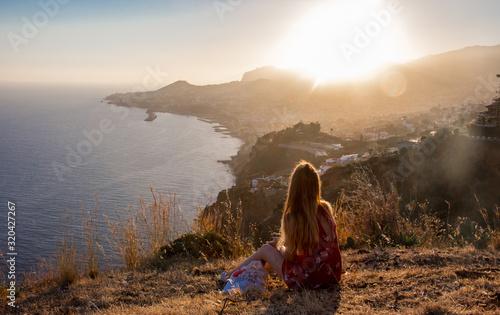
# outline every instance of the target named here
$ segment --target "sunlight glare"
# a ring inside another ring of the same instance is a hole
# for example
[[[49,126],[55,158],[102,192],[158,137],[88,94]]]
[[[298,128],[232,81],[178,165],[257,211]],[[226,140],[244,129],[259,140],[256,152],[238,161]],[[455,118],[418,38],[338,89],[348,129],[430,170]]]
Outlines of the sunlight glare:
[[[373,74],[388,64],[403,61],[405,48],[399,47],[399,39],[405,34],[401,29],[397,29],[392,25],[398,17],[394,15],[390,16],[386,25],[380,25],[379,32],[374,36],[368,38],[366,47],[356,47],[354,40],[359,32],[366,32],[366,28],[376,22],[373,13],[378,13],[385,9],[383,5],[385,1],[373,0],[340,1],[332,1],[317,7],[306,15],[292,30],[288,37],[279,47],[276,54],[277,66],[296,70],[316,80],[317,84],[330,81],[343,81],[363,78]],[[343,42],[357,49],[356,53],[346,57],[346,53],[340,48]]]

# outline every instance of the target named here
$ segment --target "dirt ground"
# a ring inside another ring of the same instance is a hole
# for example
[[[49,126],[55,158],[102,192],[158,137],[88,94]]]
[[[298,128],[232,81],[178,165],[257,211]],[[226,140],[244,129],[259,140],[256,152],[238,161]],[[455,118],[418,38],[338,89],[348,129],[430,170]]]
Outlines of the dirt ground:
[[[289,291],[281,280],[273,273],[267,278],[266,293],[249,292],[243,295],[230,296],[220,292],[217,280],[220,273],[236,265],[236,261],[221,260],[211,261],[174,260],[166,270],[154,270],[132,271],[117,270],[104,272],[96,279],[82,277],[68,287],[60,288],[55,281],[48,281],[20,289],[17,295],[15,310],[5,304],[0,309],[1,313],[38,314],[500,314],[500,255],[498,251],[467,248],[455,249],[410,249],[389,248],[385,249],[343,251],[343,277],[340,284],[324,290],[296,292]],[[5,289],[2,296],[6,302]]]

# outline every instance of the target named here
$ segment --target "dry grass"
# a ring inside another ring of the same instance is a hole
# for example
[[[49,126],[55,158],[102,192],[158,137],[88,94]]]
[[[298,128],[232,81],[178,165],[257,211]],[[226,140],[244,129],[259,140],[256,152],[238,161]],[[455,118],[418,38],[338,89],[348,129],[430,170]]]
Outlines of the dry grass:
[[[60,286],[64,287],[72,283],[77,279],[79,275],[79,271],[77,259],[77,255],[75,246],[74,241],[74,236],[73,232],[71,228],[73,225],[67,222],[68,219],[66,215],[64,215],[64,228],[62,241],[58,250],[57,257],[57,278],[59,282]]]
[[[236,206],[234,211],[227,189],[226,191],[226,201],[216,208],[197,209],[198,214],[193,226],[193,232],[202,234],[214,231],[229,238],[232,242],[231,251],[237,256],[243,256],[251,254],[254,249],[252,245],[252,237],[243,237],[243,209],[240,201]]]
[[[477,202],[479,207],[479,210],[485,222],[490,234],[490,244],[495,250],[500,250],[500,210],[498,206],[493,209],[490,215],[486,208],[480,206],[479,202],[476,197]]]
[[[195,232],[199,232],[202,233],[210,231],[217,231],[222,234],[226,235],[233,239],[241,239],[242,235],[242,214],[243,210],[240,202],[236,207],[235,211],[232,210],[232,203],[229,197],[228,191],[226,189],[226,199],[221,206],[217,206],[216,208],[208,208],[204,210],[198,207],[198,214],[193,227]]]
[[[23,273],[21,276],[22,280],[20,287],[24,287],[41,284],[41,283],[50,282],[57,278],[58,272],[58,267],[56,262],[52,259],[37,259],[35,266],[30,268],[30,272]]]
[[[228,296],[218,292],[216,279],[220,273],[237,264],[237,261],[219,260],[204,262],[200,261],[172,260],[170,268],[164,271],[153,270],[133,271],[121,270],[104,272],[97,278],[82,277],[63,290],[54,282],[29,287],[19,293],[18,300],[20,314],[71,314],[75,313],[94,314],[211,314],[218,313],[224,308],[223,314],[335,314],[495,314],[500,312],[500,257],[497,251],[467,247],[460,249],[433,250],[429,249],[397,249],[351,250],[342,252],[344,260],[344,271],[342,283],[327,290],[296,292],[288,291],[282,282],[273,273],[266,283],[267,292],[263,294],[253,292],[240,296]]]
[[[401,198],[393,186],[389,192],[385,192],[381,185],[370,169],[359,167],[351,176],[348,189],[343,191],[334,208],[334,212],[337,223],[337,230],[340,244],[348,244],[348,238],[352,238],[355,247],[373,247],[399,244],[407,246],[419,245],[428,247],[442,245],[443,238],[438,236],[444,231],[444,224],[437,219],[429,210],[426,203],[419,203],[413,202],[403,207]]]
[[[101,253],[103,253],[103,248],[99,243],[98,222],[99,214],[98,207],[98,196],[96,192],[95,210],[94,212],[90,211],[83,219],[82,225],[84,228],[82,232],[84,233],[83,238],[84,244],[86,251],[85,261],[86,269],[86,274],[93,278],[98,277],[100,269]],[[82,214],[84,210],[82,207]]]
[[[128,208],[126,220],[113,223],[106,217],[117,250],[126,268],[99,272],[100,250],[97,227],[98,210],[96,197],[96,210],[83,220],[86,251],[85,268],[78,265],[72,234],[67,229],[64,235],[54,277],[33,277],[18,293],[16,303],[21,314],[132,314],[359,314],[471,314],[500,313],[500,255],[496,246],[478,250],[470,246],[439,249],[434,246],[443,244],[439,234],[444,227],[427,210],[425,204],[412,203],[401,210],[401,200],[395,190],[385,194],[367,170],[360,170],[352,179],[353,187],[335,207],[340,242],[345,243],[348,237],[356,238],[357,245],[379,247],[372,250],[342,250],[344,268],[341,284],[327,290],[290,292],[274,273],[268,279],[265,293],[250,292],[241,296],[228,296],[220,293],[217,281],[219,274],[237,265],[237,261],[225,259],[199,260],[182,256],[174,256],[163,262],[164,268],[156,269],[152,260],[160,248],[187,232],[182,220],[182,213],[174,195],[164,200],[161,194],[151,188],[153,202],[149,204],[139,197],[139,207]],[[193,231],[200,233],[215,231],[227,236],[241,248],[240,256],[254,250],[242,236],[242,206],[233,208],[229,199],[224,206],[211,212],[200,211]],[[500,220],[498,208],[491,214],[480,208],[493,236],[497,237]],[[409,241],[397,238],[415,235],[419,248],[383,247]],[[78,275],[79,269],[86,269],[86,275]],[[50,273],[52,264],[47,264],[44,268]]]
[[[345,244],[348,237],[353,238],[357,246],[372,245],[370,238],[380,232],[386,227],[393,231],[397,229],[398,225],[399,209],[401,199],[394,189],[388,194],[384,193],[378,183],[372,184],[370,179],[364,171],[358,170],[351,179],[351,182],[354,187],[348,192],[344,191],[334,207],[334,213],[337,224],[337,230],[340,243]]]
[[[166,201],[159,192],[150,187],[153,198],[153,203],[146,203],[143,198],[139,196],[139,206],[133,208],[133,213],[128,208],[126,222],[122,222],[118,214],[118,222],[113,223],[106,217],[114,240],[111,244],[117,249],[125,266],[132,269],[146,265],[149,260],[153,258],[161,246],[165,245],[186,232],[181,210],[175,196],[169,196]],[[65,287],[71,284],[84,274],[92,278],[98,277],[100,272],[100,262],[105,253],[99,241],[98,221],[99,217],[98,198],[96,193],[95,209],[86,213],[84,208],[81,209],[82,247],[86,250],[81,253],[77,253],[73,228],[73,218],[69,219],[64,213],[63,220],[63,235],[57,249],[55,260],[40,260],[30,271],[21,275],[22,280],[21,287],[36,285],[42,285],[54,281],[61,287]],[[0,295],[5,294],[5,285],[7,281],[3,270],[0,276],[2,285]],[[8,264],[0,251],[3,261],[2,270]]]
[[[116,210],[115,211],[118,218],[118,222],[114,223],[105,216],[109,226],[113,239],[110,243],[118,252],[123,263],[127,268],[132,269],[140,267],[146,263],[148,259],[154,256],[162,246],[169,243],[183,234],[187,231],[183,221],[182,212],[175,195],[169,195],[165,201],[161,194],[150,187],[153,199],[153,202],[149,204],[145,202],[143,198],[139,196],[139,207],[134,206],[132,212],[130,207],[128,208],[126,221],[124,223]]]

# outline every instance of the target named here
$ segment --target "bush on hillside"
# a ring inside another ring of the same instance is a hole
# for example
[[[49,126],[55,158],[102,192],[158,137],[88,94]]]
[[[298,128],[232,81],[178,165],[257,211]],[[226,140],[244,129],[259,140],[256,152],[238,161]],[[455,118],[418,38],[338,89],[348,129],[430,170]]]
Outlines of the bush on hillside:
[[[227,236],[218,233],[214,231],[210,231],[203,233],[194,233],[186,234],[175,240],[170,244],[161,247],[160,252],[160,257],[164,260],[176,255],[185,255],[193,257],[197,259],[222,258],[234,258],[240,249],[236,242],[232,242]]]
[[[471,245],[477,248],[486,248],[490,241],[491,234],[488,228],[485,229],[479,226],[476,222],[472,221],[468,218],[459,217],[456,224],[455,228],[451,232],[449,236],[450,237],[451,245],[462,247],[467,245]]]
[[[337,225],[339,241],[345,248],[389,246],[394,245],[410,246],[419,245],[427,246],[436,245],[442,241],[443,223],[427,209],[427,204],[413,202],[405,206],[402,205],[402,199],[393,186],[389,192],[384,191],[381,185],[369,168],[359,167],[351,175],[347,189],[343,190],[339,199],[334,208]]]

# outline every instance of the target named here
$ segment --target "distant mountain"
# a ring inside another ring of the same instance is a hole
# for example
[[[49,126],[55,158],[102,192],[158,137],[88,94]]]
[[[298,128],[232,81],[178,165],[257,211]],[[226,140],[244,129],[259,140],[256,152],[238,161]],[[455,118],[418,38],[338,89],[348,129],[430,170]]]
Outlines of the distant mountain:
[[[257,80],[261,79],[277,81],[282,80],[288,80],[299,79],[300,75],[290,70],[282,69],[272,66],[264,66],[248,72],[244,73],[241,82],[248,82]]]
[[[187,91],[191,89],[196,86],[191,84],[186,81],[177,81],[161,89],[157,91],[161,93],[164,91],[170,90],[177,91]]]
[[[410,63],[411,66],[433,72],[444,77],[466,80],[481,75],[500,73],[500,45],[495,46],[473,46],[454,51],[433,55],[427,56]]]
[[[245,73],[240,81],[235,81],[222,84],[199,86],[192,85],[185,81],[178,81],[156,91],[133,93],[121,93],[108,96],[107,100],[118,105],[142,107],[152,110],[195,115],[220,121],[222,119],[236,130],[257,130],[260,134],[280,129],[301,121],[319,121],[322,125],[331,126],[333,121],[340,119],[350,120],[387,114],[399,114],[425,110],[437,106],[460,106],[488,101],[494,97],[498,82],[495,74],[500,72],[500,45],[488,47],[476,46],[426,57],[404,64],[390,66],[371,79],[357,82],[330,84],[315,87],[312,80],[304,78],[292,71],[269,66],[259,68]]]

